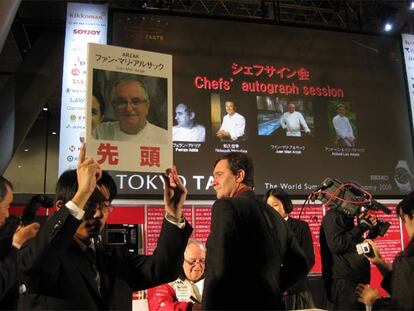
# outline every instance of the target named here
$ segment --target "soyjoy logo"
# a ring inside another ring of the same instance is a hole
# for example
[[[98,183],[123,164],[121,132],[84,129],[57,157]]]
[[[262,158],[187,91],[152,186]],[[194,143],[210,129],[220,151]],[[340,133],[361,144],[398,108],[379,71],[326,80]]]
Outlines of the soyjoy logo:
[[[80,29],[74,29],[73,32],[73,34],[78,34],[95,35],[99,35],[101,31],[99,30]]]

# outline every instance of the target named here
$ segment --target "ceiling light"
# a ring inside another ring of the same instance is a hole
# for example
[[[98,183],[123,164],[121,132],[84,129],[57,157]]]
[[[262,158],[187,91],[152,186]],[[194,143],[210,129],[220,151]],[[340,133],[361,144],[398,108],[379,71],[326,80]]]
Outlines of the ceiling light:
[[[388,32],[392,30],[393,26],[391,23],[387,22],[388,23],[385,23],[384,27],[384,31]]]

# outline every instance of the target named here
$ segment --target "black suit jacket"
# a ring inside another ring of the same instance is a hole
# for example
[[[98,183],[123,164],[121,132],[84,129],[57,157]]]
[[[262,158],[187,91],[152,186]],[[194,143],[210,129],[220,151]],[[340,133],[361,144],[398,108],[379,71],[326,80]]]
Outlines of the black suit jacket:
[[[19,224],[20,220],[17,216],[10,216],[3,225],[0,226],[0,310],[12,310],[16,309],[19,292],[19,284],[17,264],[17,257],[18,249],[12,246],[13,236]]]
[[[289,227],[293,232],[296,238],[306,257],[309,270],[314,266],[315,261],[315,257],[312,237],[308,223],[304,221],[297,219],[292,218],[288,217],[287,222]],[[288,293],[298,293],[302,291],[308,290],[309,292],[310,287],[308,282],[306,276],[299,281],[294,285],[288,289]]]
[[[4,257],[0,258],[0,310],[11,310],[15,309],[17,305],[18,293],[18,275],[17,264],[16,260],[18,249],[11,246],[10,247],[7,253]]]
[[[212,213],[211,232],[207,242],[207,250],[205,280],[203,295],[203,309],[208,310],[232,310],[285,309],[281,293],[307,273],[308,269],[306,259],[293,234],[282,217],[268,205],[256,199],[254,192],[244,192],[237,198],[219,199],[214,203]]]
[[[132,291],[148,288],[176,279],[181,271],[185,247],[192,230],[191,226],[187,222],[184,229],[180,229],[164,220],[157,247],[152,256],[147,256],[130,254],[127,249],[121,246],[113,247],[108,253],[98,247],[96,254],[97,262],[101,279],[101,294],[98,291],[90,261],[73,237],[81,222],[72,216],[66,207],[62,207],[43,227],[36,238],[25,245],[18,254],[18,263],[22,273],[22,278],[28,289],[28,293],[19,299],[19,308],[27,310],[42,309],[95,309],[130,310],[132,305]]]

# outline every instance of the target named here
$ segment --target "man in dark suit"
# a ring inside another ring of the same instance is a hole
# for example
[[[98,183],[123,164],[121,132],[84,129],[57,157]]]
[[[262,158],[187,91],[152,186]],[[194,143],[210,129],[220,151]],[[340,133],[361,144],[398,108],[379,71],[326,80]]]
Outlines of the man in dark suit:
[[[320,229],[320,247],[322,267],[322,277],[324,280],[327,297],[333,304],[333,310],[366,310],[365,305],[359,302],[355,294],[355,289],[358,283],[369,284],[370,280],[370,265],[368,259],[364,256],[357,253],[356,245],[363,242],[365,232],[376,226],[376,215],[358,216],[357,226],[354,217],[350,216],[342,211],[331,203],[330,207],[323,218]]]
[[[306,256],[309,269],[311,269],[315,262],[315,258],[312,237],[308,223],[304,221],[290,217],[289,216],[293,209],[293,205],[287,192],[279,188],[273,188],[275,189],[270,189],[266,192],[264,200],[267,204],[276,210],[286,221],[289,227],[293,232],[303,251]],[[300,281],[296,282],[293,286],[289,288],[284,296],[285,304],[287,310],[291,310],[310,309],[315,307],[312,295],[310,291],[310,285],[305,275]]]
[[[263,202],[257,200],[253,191],[253,165],[251,159],[241,153],[230,153],[222,156],[215,163],[213,175],[213,186],[216,192],[217,199],[213,206],[211,228],[211,232],[207,242],[206,271],[205,284],[203,294],[203,309],[208,310],[234,310],[285,309],[281,293],[309,271],[305,257],[296,240],[283,219],[279,214]]]
[[[9,215],[9,209],[13,199],[13,185],[5,178],[0,175],[0,310],[13,310],[17,308],[17,303],[19,292],[19,284],[17,264],[17,254],[22,244],[36,235],[39,229],[39,223],[33,223],[26,226],[21,226],[19,217]]]
[[[132,310],[132,291],[148,288],[176,279],[181,270],[183,255],[192,228],[182,217],[182,208],[187,192],[178,177],[177,171],[173,168],[168,175],[164,195],[165,208],[166,214],[158,242],[157,248],[151,256],[130,254],[124,246],[114,246],[106,251],[100,246],[99,237],[105,225],[110,209],[110,204],[116,193],[116,186],[109,174],[101,171],[98,164],[91,157],[85,158],[85,147],[82,147],[77,170],[67,171],[59,178],[56,189],[56,205],[58,209],[42,228],[36,238],[22,248],[17,260],[28,292],[20,298],[19,308],[27,310],[41,309],[64,310],[73,309]]]

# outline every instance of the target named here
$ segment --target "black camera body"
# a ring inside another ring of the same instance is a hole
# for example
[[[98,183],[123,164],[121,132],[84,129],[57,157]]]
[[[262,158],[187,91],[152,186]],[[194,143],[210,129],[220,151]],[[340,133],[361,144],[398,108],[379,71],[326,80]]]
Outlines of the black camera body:
[[[353,182],[343,183],[336,179],[326,178],[320,186],[310,194],[310,201],[320,200],[327,207],[336,209],[350,217],[357,217],[361,212],[366,213],[367,210],[379,211],[380,210],[387,214],[391,214],[391,210],[372,198],[371,194]],[[379,235],[384,236],[390,225],[390,223],[377,219],[376,227],[371,224],[367,223],[367,225],[370,229],[372,233],[371,239]]]
[[[110,248],[111,246],[116,245],[124,245],[131,253],[138,254],[143,254],[142,235],[142,225],[134,224],[107,224],[106,228],[103,235],[104,245]]]

